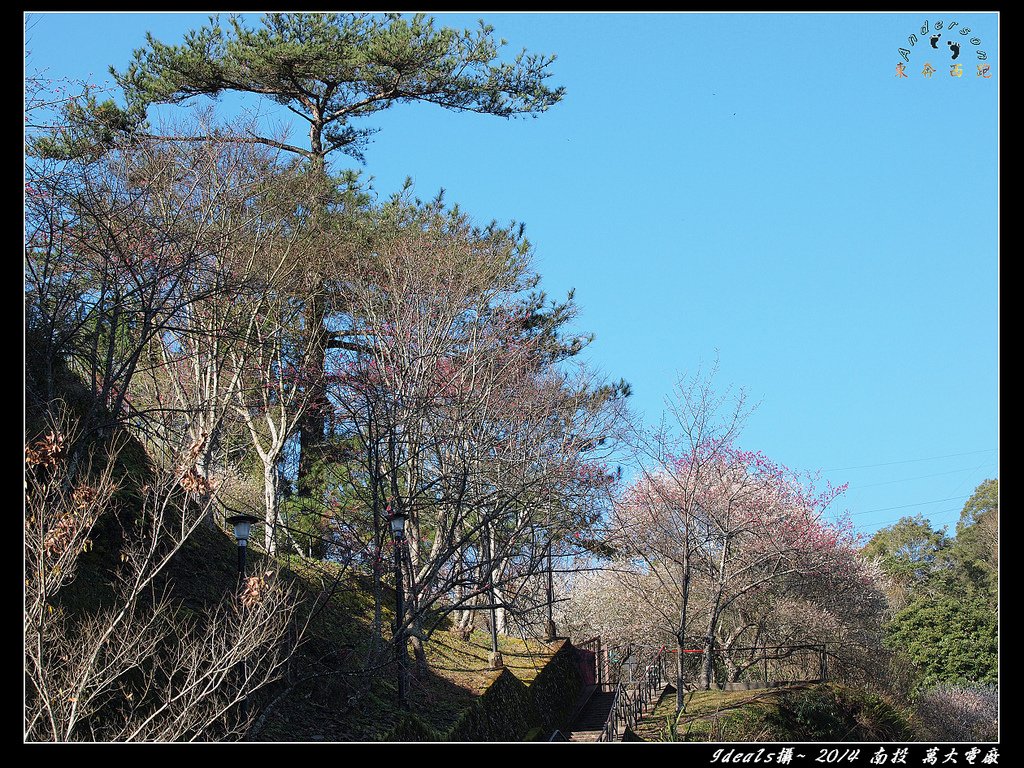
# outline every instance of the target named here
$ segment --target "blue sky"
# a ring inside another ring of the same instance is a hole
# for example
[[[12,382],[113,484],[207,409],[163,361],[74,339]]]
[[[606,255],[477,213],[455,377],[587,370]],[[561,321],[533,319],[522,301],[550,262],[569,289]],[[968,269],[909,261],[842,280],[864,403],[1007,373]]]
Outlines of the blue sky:
[[[998,475],[998,15],[914,12],[906,14],[485,14],[509,48],[558,54],[550,83],[566,86],[565,100],[537,119],[506,120],[405,105],[370,118],[379,130],[367,152],[364,171],[383,195],[397,190],[408,175],[424,199],[445,188],[447,198],[480,220],[523,221],[537,250],[537,268],[552,296],[574,287],[582,311],[576,327],[598,335],[586,357],[605,374],[632,382],[634,407],[654,422],[676,377],[720,358],[719,384],[745,388],[759,404],[740,441],[797,470],[820,470],[833,484],[851,483],[840,504],[866,534],[907,514],[923,513],[937,525],[955,522],[962,504],[981,480]],[[107,79],[107,65],[123,68],[148,29],[163,42],[180,42],[183,31],[206,21],[203,14],[33,14],[27,67],[57,77]],[[473,27],[479,14],[440,14],[439,22]],[[961,45],[962,78],[952,77],[950,39]],[[911,50],[905,79],[896,75],[900,46]],[[991,66],[988,79],[977,76],[979,62]],[[926,62],[937,68],[930,80],[920,73]]]

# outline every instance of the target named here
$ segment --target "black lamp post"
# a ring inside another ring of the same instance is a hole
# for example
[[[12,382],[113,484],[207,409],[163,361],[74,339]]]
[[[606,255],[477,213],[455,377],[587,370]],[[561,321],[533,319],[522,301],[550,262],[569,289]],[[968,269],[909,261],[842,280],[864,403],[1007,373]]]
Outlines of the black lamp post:
[[[247,514],[239,514],[225,518],[226,522],[233,526],[234,533],[238,546],[238,574],[240,579],[244,578],[245,574],[247,543],[250,536],[251,526],[255,523],[260,522],[260,518]]]
[[[551,532],[551,513],[549,507],[547,511],[548,543],[547,541],[547,619],[545,627],[545,639],[552,642],[556,637],[556,629],[553,619],[553,575],[552,552],[553,542]]]
[[[247,514],[238,514],[226,518],[226,522],[232,526],[238,546],[238,576],[240,584],[240,588],[244,589],[244,583],[246,564],[247,543],[251,532],[251,528],[254,523],[260,522],[260,518]],[[247,722],[249,715],[249,698],[247,692],[241,703],[241,711],[242,721]],[[241,671],[243,683],[247,680],[247,662],[243,658]]]
[[[398,695],[399,705],[404,708],[407,700],[406,651],[404,624],[404,588],[402,568],[403,551],[405,542],[405,524],[409,516],[396,505],[389,519],[393,537],[394,549],[396,608],[395,625],[396,659],[398,666]]]
[[[547,561],[547,618],[545,626],[545,639],[549,641],[555,640],[557,636],[557,630],[553,618],[553,576],[552,555],[551,550],[552,544],[549,540],[548,544]]]

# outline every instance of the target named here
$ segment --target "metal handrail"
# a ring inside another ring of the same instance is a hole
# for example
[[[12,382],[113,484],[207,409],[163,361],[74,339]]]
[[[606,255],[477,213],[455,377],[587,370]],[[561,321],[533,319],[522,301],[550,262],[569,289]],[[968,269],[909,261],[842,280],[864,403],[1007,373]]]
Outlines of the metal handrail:
[[[663,681],[667,680],[664,650],[659,650],[653,662],[644,668],[644,675],[640,681],[627,681],[620,679],[616,687],[608,717],[597,739],[598,743],[613,741],[617,738],[620,720],[625,722],[626,727],[634,728],[642,717],[646,707],[654,698],[655,694],[661,692]],[[633,650],[631,646],[625,657]]]
[[[623,680],[621,675],[622,663],[617,668],[617,679],[610,711],[598,737],[599,743],[617,740],[620,723],[624,722],[626,727],[634,728],[643,716],[646,707],[662,689],[665,682],[669,680],[669,672],[667,668],[668,654],[678,652],[660,646],[651,664],[647,665],[640,680]],[[828,644],[800,644],[799,645],[743,648],[732,648],[731,651],[760,650],[764,661],[784,659],[799,651],[814,651],[819,654],[818,669],[819,679],[828,680],[830,676]],[[640,649],[658,647],[629,644],[621,662]],[[769,656],[768,651],[785,649],[786,653]],[[600,637],[587,641],[600,649]],[[601,665],[599,655],[598,660],[599,669]]]

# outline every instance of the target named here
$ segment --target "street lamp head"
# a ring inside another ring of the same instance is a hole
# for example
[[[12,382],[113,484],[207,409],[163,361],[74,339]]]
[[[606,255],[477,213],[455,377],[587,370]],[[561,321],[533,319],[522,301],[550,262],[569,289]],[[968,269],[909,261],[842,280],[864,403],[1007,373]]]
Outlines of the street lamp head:
[[[235,538],[239,546],[243,547],[247,546],[247,541],[250,535],[251,527],[253,524],[259,522],[260,518],[247,514],[238,514],[226,518],[226,522],[233,526]]]
[[[392,512],[389,520],[392,533],[395,538],[400,538],[404,536],[405,523],[409,516],[397,506]]]

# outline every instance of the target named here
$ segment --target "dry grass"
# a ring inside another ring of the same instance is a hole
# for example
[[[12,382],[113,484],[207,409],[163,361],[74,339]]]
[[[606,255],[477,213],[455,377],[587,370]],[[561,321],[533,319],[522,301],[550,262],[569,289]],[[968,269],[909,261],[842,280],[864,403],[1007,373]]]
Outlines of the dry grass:
[[[426,646],[427,658],[433,673],[478,695],[486,689],[498,673],[488,667],[491,645],[489,633],[475,630],[466,642],[454,633],[445,631],[435,632]],[[498,643],[505,667],[524,683],[529,684],[544,667],[563,641],[549,644],[541,641],[499,636]]]

